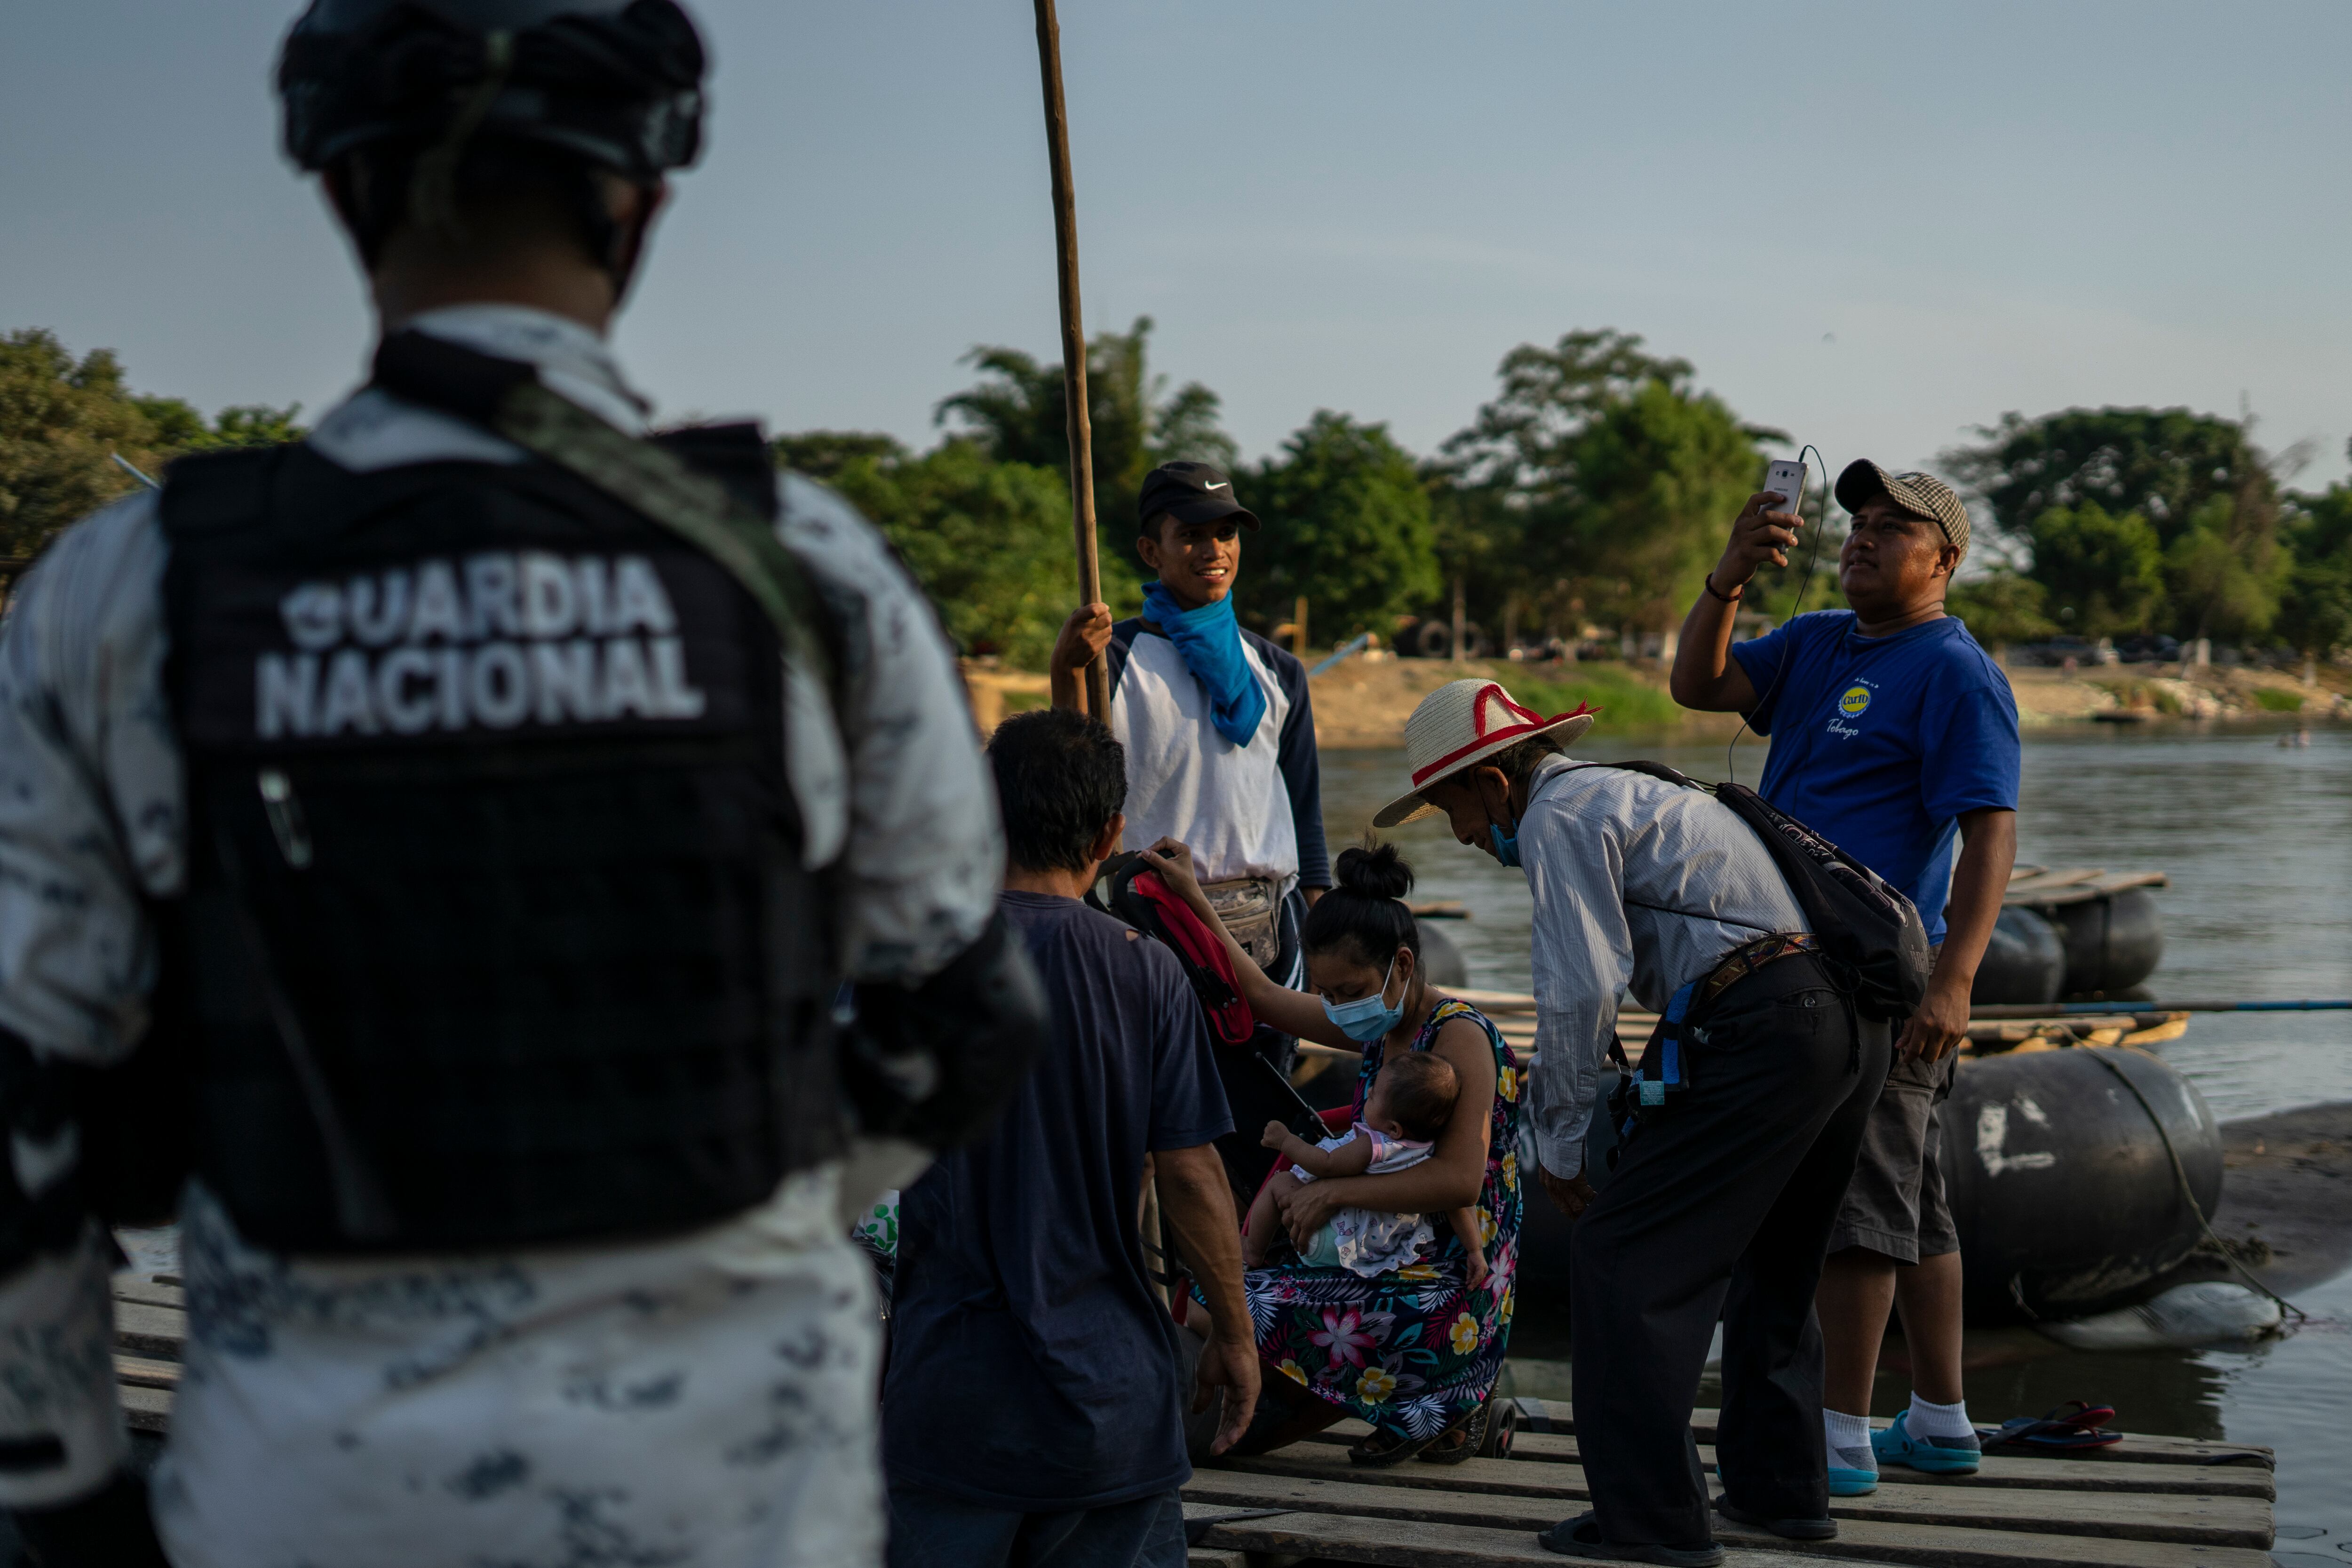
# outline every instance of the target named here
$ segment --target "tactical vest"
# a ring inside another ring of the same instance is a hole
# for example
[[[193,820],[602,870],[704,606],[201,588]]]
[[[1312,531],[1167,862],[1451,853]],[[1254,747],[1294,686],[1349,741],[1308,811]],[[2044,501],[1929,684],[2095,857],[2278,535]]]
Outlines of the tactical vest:
[[[251,1239],[285,1251],[391,1251],[510,1246],[675,1230],[740,1211],[844,1146],[843,1102],[832,1032],[834,906],[824,877],[803,868],[801,826],[786,778],[782,666],[775,626],[725,569],[671,532],[551,463],[437,462],[354,475],[302,446],[183,459],[166,485],[168,690],[186,763],[188,888],[164,916],[178,980],[159,993],[163,1031],[187,1049],[194,1166]],[[751,428],[696,433],[671,448],[775,515],[773,471]]]

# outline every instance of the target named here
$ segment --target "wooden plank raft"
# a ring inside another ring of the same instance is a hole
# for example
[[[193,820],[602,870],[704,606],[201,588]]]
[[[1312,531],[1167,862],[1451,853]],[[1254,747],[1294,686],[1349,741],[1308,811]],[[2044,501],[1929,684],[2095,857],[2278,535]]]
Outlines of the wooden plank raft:
[[[1831,1500],[1841,1534],[1834,1542],[1792,1542],[1716,1517],[1716,1533],[1733,1566],[1796,1568],[1800,1559],[1950,1568],[2268,1568],[2274,1490],[2269,1450],[2242,1445],[2137,1436],[2113,1448],[2066,1457],[1992,1456],[1976,1477],[1932,1478],[1891,1466],[1871,1497]],[[1239,1568],[1255,1555],[1297,1556],[1406,1568],[1451,1568],[1561,1562],[1535,1542],[1535,1533],[1590,1505],[1571,1414],[1563,1403],[1521,1399],[1524,1423],[1509,1458],[1370,1471],[1349,1465],[1343,1447],[1366,1429],[1353,1422],[1269,1455],[1202,1466],[1185,1490],[1188,1520],[1205,1531],[1195,1551],[1202,1568]],[[1712,1470],[1716,1412],[1696,1411],[1693,1425],[1703,1464]]]
[[[2004,895],[2004,904],[2047,908],[2093,900],[2136,888],[2169,886],[2166,874],[2153,871],[2113,873],[2095,868],[2054,869],[2026,866],[2014,868]]]
[[[1842,1531],[1835,1542],[1795,1543],[1717,1518],[1728,1568],[1799,1568],[1799,1557],[1832,1558],[1851,1568],[2269,1568],[2274,1489],[2270,1450],[2251,1446],[2134,1436],[2114,1447],[2059,1458],[1990,1456],[1976,1478],[1933,1478],[1891,1468],[1872,1497],[1832,1500]],[[1536,1543],[1535,1532],[1584,1510],[1590,1499],[1570,1406],[1529,1397],[1517,1402],[1523,1422],[1509,1458],[1367,1471],[1348,1463],[1344,1447],[1367,1430],[1352,1421],[1270,1455],[1203,1466],[1184,1491],[1188,1522],[1206,1531],[1192,1552],[1198,1568],[1257,1568],[1265,1558],[1308,1558],[1394,1568],[1473,1568],[1562,1562]],[[156,1433],[167,1428],[186,1329],[184,1296],[175,1280],[122,1277],[115,1282],[117,1383],[131,1426]],[[1712,1470],[1717,1412],[1696,1410],[1692,1425],[1703,1464]]]

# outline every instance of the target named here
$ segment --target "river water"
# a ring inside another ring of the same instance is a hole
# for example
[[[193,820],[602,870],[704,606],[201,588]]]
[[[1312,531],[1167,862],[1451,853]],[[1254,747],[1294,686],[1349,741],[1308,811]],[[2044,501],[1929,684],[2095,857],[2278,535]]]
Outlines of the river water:
[[[2024,751],[2020,859],[2046,865],[2166,871],[2171,885],[2158,894],[2168,936],[2164,963],[2148,984],[2157,998],[2352,997],[2352,728],[2317,725],[2300,747],[2291,724],[2239,725],[2092,726],[2032,735]],[[2297,1294],[2314,1321],[2291,1336],[2249,1348],[2093,1354],[2059,1349],[1969,1372],[1970,1410],[1980,1425],[2080,1398],[2115,1405],[2124,1429],[2271,1445],[2279,1450],[2278,1562],[2298,1568],[2352,1561],[2352,1274]],[[2352,1013],[2199,1015],[2184,1037],[2155,1048],[2191,1080],[2223,1121],[2352,1098]],[[1461,900],[1471,917],[1444,928],[1463,949],[1475,986],[1528,990],[1529,900],[1522,875],[1454,843],[1440,818],[1396,831],[1419,876],[1415,898]],[[1403,787],[1402,752],[1370,750],[1323,754],[1326,830],[1335,848],[1362,835],[1376,809]],[[1738,743],[1727,773],[1726,746],[1599,737],[1577,749],[1593,760],[1654,757],[1700,779],[1757,781],[1766,751],[1752,736]],[[1538,1303],[1526,1303],[1522,1343],[1540,1357],[1558,1341]],[[1907,1405],[1907,1381],[1882,1372],[1875,1404],[1885,1417]],[[1532,1384],[1558,1371],[1530,1359],[1521,1374]]]

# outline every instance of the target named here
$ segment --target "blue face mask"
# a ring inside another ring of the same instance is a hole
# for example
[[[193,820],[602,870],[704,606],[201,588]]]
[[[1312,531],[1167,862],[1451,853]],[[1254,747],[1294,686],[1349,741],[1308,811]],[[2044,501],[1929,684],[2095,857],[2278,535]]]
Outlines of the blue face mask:
[[[1497,859],[1502,866],[1508,868],[1518,868],[1522,865],[1517,845],[1517,824],[1513,824],[1513,832],[1506,834],[1501,826],[1490,823],[1490,835]]]
[[[1394,968],[1393,957],[1379,990],[1364,997],[1335,1005],[1327,996],[1322,1003],[1329,1021],[1350,1039],[1364,1045],[1380,1039],[1400,1026],[1404,1013],[1402,995],[1394,1007],[1385,1004],[1385,992]]]

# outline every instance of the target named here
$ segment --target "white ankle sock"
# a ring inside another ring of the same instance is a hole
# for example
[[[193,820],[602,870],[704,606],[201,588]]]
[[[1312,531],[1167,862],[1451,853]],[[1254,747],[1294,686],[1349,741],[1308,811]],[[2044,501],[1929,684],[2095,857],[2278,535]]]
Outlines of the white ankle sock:
[[[1913,1435],[1923,1436],[1958,1438],[1973,1436],[1973,1430],[1967,1415],[1965,1400],[1948,1405],[1927,1403],[1915,1393],[1911,1399],[1906,1427]]]
[[[1822,1413],[1826,1440],[1831,1448],[1868,1449],[1871,1446],[1870,1426],[1866,1415],[1849,1415],[1824,1407]]]

